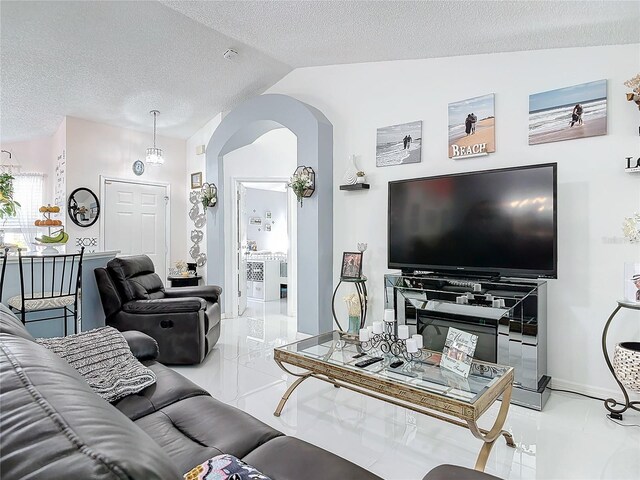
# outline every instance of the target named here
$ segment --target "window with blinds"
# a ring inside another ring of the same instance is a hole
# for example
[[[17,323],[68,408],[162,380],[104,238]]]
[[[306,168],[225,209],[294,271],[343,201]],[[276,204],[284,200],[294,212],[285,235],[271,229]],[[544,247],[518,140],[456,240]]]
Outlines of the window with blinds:
[[[31,236],[35,235],[36,229],[34,225],[35,220],[41,217],[39,209],[43,204],[44,198],[44,185],[45,175],[37,173],[25,173],[23,174],[13,174],[14,198],[20,205],[17,216],[5,219],[4,225],[0,226],[5,232],[5,242],[19,245],[20,246],[27,246]]]

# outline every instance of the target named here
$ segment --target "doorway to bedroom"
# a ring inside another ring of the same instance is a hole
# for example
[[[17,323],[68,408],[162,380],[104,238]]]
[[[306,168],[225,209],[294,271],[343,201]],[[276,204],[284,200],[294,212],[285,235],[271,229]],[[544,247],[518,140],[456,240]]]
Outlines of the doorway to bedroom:
[[[234,273],[234,279],[237,283],[237,316],[260,317],[267,315],[280,315],[295,316],[296,286],[292,274],[295,270],[296,210],[295,197],[287,185],[287,180],[276,178],[258,179],[235,179],[234,223],[236,228]]]

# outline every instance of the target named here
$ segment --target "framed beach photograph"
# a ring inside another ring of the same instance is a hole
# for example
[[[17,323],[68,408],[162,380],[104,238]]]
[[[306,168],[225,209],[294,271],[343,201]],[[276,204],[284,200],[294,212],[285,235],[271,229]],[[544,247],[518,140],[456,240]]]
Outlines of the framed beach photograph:
[[[495,93],[452,103],[448,105],[448,130],[449,158],[460,158],[482,156],[496,151],[495,138]]]
[[[535,94],[529,96],[529,144],[533,145],[601,135],[607,135],[607,80],[601,80]]]
[[[357,279],[361,278],[362,270],[362,252],[344,252],[343,256],[341,272],[341,279]]]
[[[203,185],[202,178],[202,172],[198,172],[196,173],[192,173],[191,176],[191,189],[203,188],[202,187],[202,183]]]
[[[414,163],[421,163],[422,125],[422,121],[416,121],[414,122],[385,127],[377,129],[376,158],[376,166],[381,167]]]
[[[624,299],[629,302],[640,303],[640,263],[625,263],[624,268]]]

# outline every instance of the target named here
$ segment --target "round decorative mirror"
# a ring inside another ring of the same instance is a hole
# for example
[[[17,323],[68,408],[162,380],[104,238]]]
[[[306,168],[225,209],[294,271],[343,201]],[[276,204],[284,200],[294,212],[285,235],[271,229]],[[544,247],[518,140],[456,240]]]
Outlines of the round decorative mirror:
[[[98,219],[100,211],[100,205],[97,196],[90,190],[86,188],[76,188],[70,195],[68,200],[67,213],[73,223],[81,227],[88,227],[93,225]]]

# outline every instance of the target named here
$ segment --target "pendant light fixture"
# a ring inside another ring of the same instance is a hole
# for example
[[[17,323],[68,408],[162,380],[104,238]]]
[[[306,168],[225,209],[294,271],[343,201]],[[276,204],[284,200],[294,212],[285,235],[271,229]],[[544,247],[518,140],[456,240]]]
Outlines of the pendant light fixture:
[[[153,115],[153,147],[147,148],[146,153],[146,160],[147,164],[152,165],[160,165],[164,164],[163,152],[161,148],[156,147],[156,122],[157,116],[161,113],[157,110],[153,110],[149,112]]]

